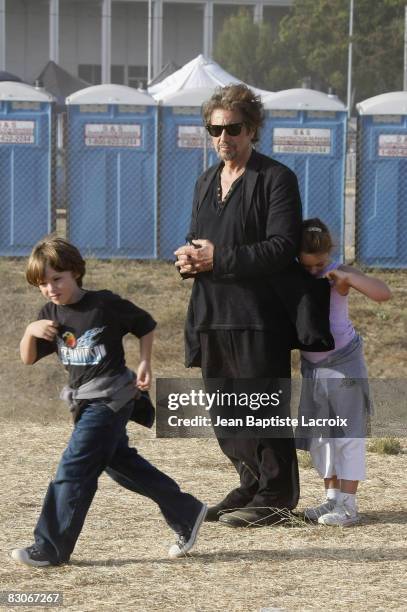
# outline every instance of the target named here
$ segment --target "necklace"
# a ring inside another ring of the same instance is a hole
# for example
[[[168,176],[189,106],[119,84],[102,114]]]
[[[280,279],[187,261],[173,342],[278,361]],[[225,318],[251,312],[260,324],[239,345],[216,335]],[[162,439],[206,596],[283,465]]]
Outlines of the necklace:
[[[222,195],[222,177],[223,167],[219,174],[217,189],[217,199],[220,206],[224,206],[230,198],[235,186],[245,171],[245,167],[243,167],[238,173],[233,181],[230,186],[223,198]]]

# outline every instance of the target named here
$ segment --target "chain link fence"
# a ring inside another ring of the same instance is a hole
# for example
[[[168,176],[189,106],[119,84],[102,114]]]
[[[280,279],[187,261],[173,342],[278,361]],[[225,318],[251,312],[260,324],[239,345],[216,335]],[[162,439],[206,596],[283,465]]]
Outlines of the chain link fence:
[[[52,104],[36,101],[19,101],[3,99],[0,103],[0,178],[1,182],[0,199],[0,256],[26,256],[31,250],[32,246],[39,238],[55,229],[56,177],[55,117]]]
[[[406,205],[407,191],[407,115],[370,115],[360,116],[358,120],[356,186],[356,259],[362,265],[381,268],[398,269],[407,267],[407,209]]]
[[[159,245],[158,254],[161,259],[174,259],[174,250],[185,242],[189,230],[195,182],[200,175],[210,166],[216,162],[217,158],[210,138],[203,125],[200,112],[200,107],[164,106],[159,109],[159,127],[157,153],[159,162],[158,203],[158,219]]]
[[[87,257],[106,258],[152,259],[157,257],[157,160],[156,146],[157,118],[155,106],[92,104],[75,104],[68,107],[64,132],[65,136],[64,149],[65,175],[66,235]]]
[[[344,206],[346,131],[346,115],[344,111],[293,110],[268,109],[266,113],[266,118],[260,142],[261,151],[291,168],[297,176],[301,195],[304,218],[318,217],[327,224],[333,237],[334,245],[334,257],[343,261],[345,248],[344,241]]]
[[[185,242],[189,227],[195,181],[202,172],[218,160],[211,141],[203,126],[199,107],[167,107],[97,104],[68,106],[66,112],[55,115],[50,104],[34,103],[0,102],[0,174],[2,182],[0,217],[0,256],[26,256],[36,241],[49,232],[55,231],[75,243],[86,257],[171,260],[175,249]],[[319,216],[332,228],[340,254],[345,261],[357,260],[360,265],[384,268],[407,268],[407,210],[404,204],[407,187],[407,117],[398,115],[360,117],[357,130],[348,130],[345,147],[346,129],[329,117],[308,114],[307,119],[300,128],[290,115],[283,117],[269,116],[257,149],[291,167],[298,176],[304,208],[304,217]]]

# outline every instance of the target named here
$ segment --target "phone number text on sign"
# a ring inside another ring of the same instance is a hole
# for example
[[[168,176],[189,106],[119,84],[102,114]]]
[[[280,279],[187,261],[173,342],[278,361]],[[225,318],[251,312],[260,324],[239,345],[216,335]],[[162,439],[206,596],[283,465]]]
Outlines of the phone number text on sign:
[[[85,146],[118,147],[141,147],[141,126],[138,124],[85,124]]]
[[[205,128],[201,126],[178,126],[177,143],[178,148],[204,148],[205,144]]]
[[[273,128],[273,153],[280,153],[303,154],[331,154],[331,129],[309,128]]]
[[[407,134],[380,134],[378,141],[378,156],[383,157],[407,157]]]
[[[22,121],[0,120],[0,144],[35,144],[35,121]]]

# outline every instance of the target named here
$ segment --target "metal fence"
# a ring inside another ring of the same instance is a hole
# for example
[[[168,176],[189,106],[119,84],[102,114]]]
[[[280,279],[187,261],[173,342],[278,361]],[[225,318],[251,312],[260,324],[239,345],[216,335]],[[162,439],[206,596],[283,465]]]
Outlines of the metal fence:
[[[156,140],[157,120],[155,107],[105,104],[83,105],[69,105],[65,127],[65,197],[67,213],[66,233],[70,240],[78,246],[84,254],[100,258],[155,258],[157,254],[157,210],[156,206],[157,172]]]
[[[46,102],[2,100],[0,104],[0,179],[1,183],[0,198],[0,255],[7,256],[27,255],[36,241],[55,228],[55,174],[56,168],[55,145],[55,120],[51,103]]]
[[[75,243],[88,258],[173,259],[173,251],[184,242],[189,225],[195,181],[202,172],[216,161],[216,156],[201,120],[199,108],[183,107],[146,107],[131,105],[103,105],[73,106],[56,118],[46,105],[36,103],[10,106],[0,103],[0,174],[2,180],[0,219],[0,256],[27,255],[36,241],[46,234],[55,230]],[[372,118],[366,123],[358,122],[358,155],[349,149],[345,160],[342,138],[333,136],[320,146],[328,147],[330,153],[306,151],[300,156],[276,150],[275,140],[261,140],[259,150],[288,164],[297,172],[305,206],[304,216],[319,216],[331,226],[338,227],[337,243],[344,260],[351,261],[355,258],[363,265],[390,268],[407,268],[407,210],[405,206],[407,183],[407,117],[390,126]],[[311,129],[330,129],[314,125]]]
[[[407,115],[369,115],[361,116],[358,121],[358,135],[356,185],[356,256],[359,262],[367,266],[386,268],[407,268],[407,260]]]
[[[197,179],[207,168],[216,162],[216,155],[209,136],[203,126],[199,107],[168,106],[159,108],[159,132],[157,145],[158,171],[159,177],[157,199],[159,224],[158,256],[162,259],[174,259],[173,251],[179,246],[185,243],[190,223],[194,186]]]
[[[260,142],[262,152],[287,165],[297,174],[302,202],[304,218],[319,217],[329,226],[334,242],[334,257],[344,260],[344,226],[346,125],[346,111],[285,110],[271,109],[266,112],[266,119]]]

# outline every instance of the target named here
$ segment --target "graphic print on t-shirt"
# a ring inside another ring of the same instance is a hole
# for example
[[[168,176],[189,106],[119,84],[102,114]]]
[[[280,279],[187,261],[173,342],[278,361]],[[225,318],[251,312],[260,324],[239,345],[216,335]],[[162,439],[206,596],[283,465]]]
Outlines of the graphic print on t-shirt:
[[[65,332],[62,336],[62,338],[66,346],[70,348],[75,348],[77,343],[77,341],[75,335],[71,332]]]
[[[57,341],[59,357],[64,365],[71,365],[80,366],[95,365],[100,363],[106,355],[106,348],[104,344],[96,344],[101,333],[106,327],[97,327],[86,331],[83,335],[78,338],[70,331],[64,332],[61,339],[58,335]]]

